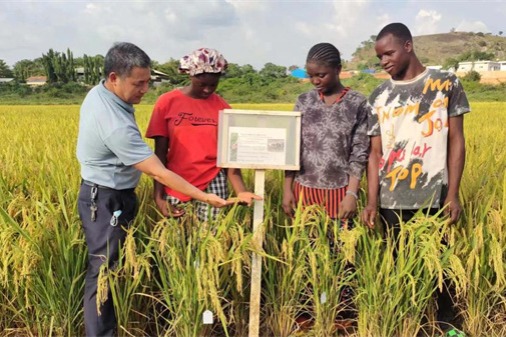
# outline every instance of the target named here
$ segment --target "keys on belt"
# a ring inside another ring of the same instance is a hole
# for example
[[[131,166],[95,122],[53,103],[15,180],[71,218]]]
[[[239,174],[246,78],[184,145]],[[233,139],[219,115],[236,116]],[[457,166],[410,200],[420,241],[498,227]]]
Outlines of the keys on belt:
[[[97,207],[96,203],[98,192],[98,186],[92,186],[90,190],[90,195],[91,203],[90,207],[91,215],[91,219],[94,223],[96,220],[98,207]]]
[[[95,222],[97,219],[97,213],[98,209],[97,202],[98,193],[99,189],[106,189],[113,190],[110,188],[106,187],[84,180],[81,182],[86,185],[90,186],[90,215],[91,221]],[[119,218],[122,213],[121,209],[114,211],[111,219],[110,220],[110,226],[117,226],[119,222]],[[126,189],[121,191],[127,191]]]

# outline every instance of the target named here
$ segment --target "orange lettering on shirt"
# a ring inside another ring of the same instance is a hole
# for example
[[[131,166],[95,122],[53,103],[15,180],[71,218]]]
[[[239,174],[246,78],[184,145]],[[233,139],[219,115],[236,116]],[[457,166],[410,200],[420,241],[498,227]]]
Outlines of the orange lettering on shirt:
[[[443,90],[448,91],[449,89],[451,84],[449,79],[445,80],[442,84],[440,79],[435,80],[435,82],[432,78],[428,78],[422,93],[426,94],[429,88],[429,86],[431,91],[436,91],[434,90],[443,91]]]
[[[422,173],[422,165],[419,163],[414,163],[411,169],[411,179],[410,188],[413,189],[415,188],[417,183],[417,179]]]
[[[405,179],[408,175],[409,171],[402,166],[398,166],[391,171],[386,175],[386,178],[391,178],[391,184],[389,190],[392,191],[394,190],[396,181]]]
[[[434,108],[447,107],[448,105],[448,97],[443,98],[445,99],[437,99],[432,103],[432,107]]]
[[[391,178],[391,183],[389,189],[392,192],[395,188],[396,182],[407,179],[411,173],[410,189],[415,189],[417,183],[417,179],[422,173],[422,165],[419,163],[414,163],[411,168],[411,171],[403,166],[399,166],[395,168],[386,175],[386,178]]]
[[[428,130],[426,131],[422,131],[422,135],[425,137],[429,137],[433,133],[434,125],[433,121],[430,119],[433,114],[434,116],[435,110],[433,110],[428,113],[422,116],[419,121],[421,123],[425,121],[429,122],[428,123]]]
[[[382,123],[386,120],[390,118],[390,114],[387,110],[381,111],[379,110],[383,110],[381,108],[377,108],[377,113],[379,122]]]

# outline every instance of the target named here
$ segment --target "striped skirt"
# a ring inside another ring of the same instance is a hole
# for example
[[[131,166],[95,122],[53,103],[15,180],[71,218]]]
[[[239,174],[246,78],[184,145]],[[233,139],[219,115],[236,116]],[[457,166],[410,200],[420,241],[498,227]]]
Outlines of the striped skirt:
[[[347,186],[341,188],[333,189],[324,189],[308,187],[301,185],[296,181],[294,183],[294,195],[298,203],[301,197],[302,199],[302,206],[319,205],[323,207],[326,211],[330,218],[337,219],[338,213],[338,206],[344,198],[347,190]]]

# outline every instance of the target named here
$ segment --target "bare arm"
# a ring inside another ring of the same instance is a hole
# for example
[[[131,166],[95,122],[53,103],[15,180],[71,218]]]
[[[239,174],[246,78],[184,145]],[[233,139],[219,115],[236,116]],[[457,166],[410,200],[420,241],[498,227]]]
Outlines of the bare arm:
[[[356,211],[357,205],[357,198],[360,180],[359,178],[354,176],[350,176],[346,195],[338,207],[338,219],[347,219],[353,217]]]
[[[459,199],[459,189],[465,162],[465,141],[463,127],[463,115],[454,117],[450,117],[448,121],[448,127],[449,131],[448,140],[448,156],[447,160],[448,170],[448,194],[444,202],[445,211],[450,217],[450,223],[454,223],[459,219],[462,209]]]
[[[285,171],[285,175],[283,185],[283,193],[282,206],[284,213],[290,217],[294,215],[294,210],[297,206],[293,191],[293,184],[295,173],[294,171]]]
[[[371,229],[375,226],[374,222],[376,215],[378,203],[379,185],[379,165],[382,155],[382,144],[380,136],[374,136],[370,138],[371,144],[369,158],[367,168],[367,187],[368,193],[367,200],[367,204],[362,214],[362,219]]]
[[[338,206],[338,218],[343,219],[347,219],[352,217],[355,215],[357,208],[357,203],[360,180],[366,168],[370,146],[370,138],[367,133],[368,125],[368,116],[370,112],[369,106],[365,100],[357,111],[358,117],[356,130],[352,134],[352,145],[349,160],[349,165],[348,174],[349,178],[346,195]]]
[[[143,161],[134,165],[135,168],[150,176],[158,182],[193,198],[210,204],[215,207],[222,207],[227,205],[226,201],[213,194],[205,193],[189,183],[178,175],[171,171],[166,169],[165,167],[155,154],[153,155]]]
[[[157,157],[160,161],[165,168],[167,163],[166,157],[167,159],[168,145],[168,138],[159,136],[154,138],[155,142],[155,148],[154,152]],[[154,180],[154,194],[155,198],[159,196],[162,197],[163,195],[163,185],[158,182],[159,181]]]
[[[240,203],[244,203],[250,206],[253,200],[261,200],[261,197],[251,192],[247,191],[242,177],[241,170],[236,168],[227,168],[227,176],[235,192]]]

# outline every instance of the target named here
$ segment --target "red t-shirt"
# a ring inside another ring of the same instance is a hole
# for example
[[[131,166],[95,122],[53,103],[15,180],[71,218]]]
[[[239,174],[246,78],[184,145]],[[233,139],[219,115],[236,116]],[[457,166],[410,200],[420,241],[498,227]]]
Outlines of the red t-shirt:
[[[155,105],[146,133],[146,137],[151,138],[158,136],[166,137],[169,141],[169,150],[167,154],[167,168],[176,173],[201,190],[205,190],[208,185],[216,176],[221,168],[216,167],[217,153],[217,130],[219,110],[230,108],[228,103],[218,95],[214,93],[206,99],[197,99],[186,96],[181,90],[177,89],[160,96]],[[183,201],[190,201],[190,197],[169,188],[165,187],[166,193]]]

